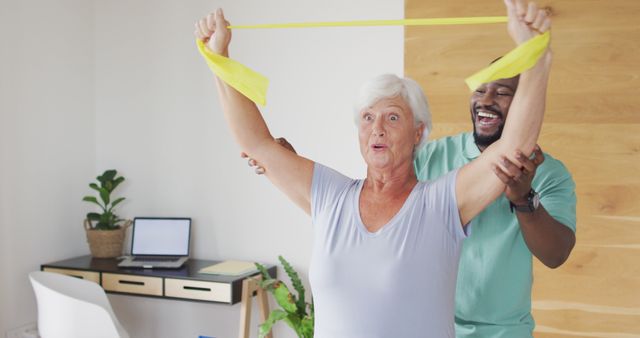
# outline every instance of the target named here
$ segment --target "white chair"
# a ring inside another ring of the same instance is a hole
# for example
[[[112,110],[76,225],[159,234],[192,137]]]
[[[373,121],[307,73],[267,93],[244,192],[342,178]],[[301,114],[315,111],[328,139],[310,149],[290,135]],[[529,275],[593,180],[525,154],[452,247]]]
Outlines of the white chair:
[[[28,274],[36,296],[38,312],[38,327],[41,338],[129,338],[129,336],[118,321],[112,309],[104,290],[96,283],[61,274],[39,271],[35,271]]]

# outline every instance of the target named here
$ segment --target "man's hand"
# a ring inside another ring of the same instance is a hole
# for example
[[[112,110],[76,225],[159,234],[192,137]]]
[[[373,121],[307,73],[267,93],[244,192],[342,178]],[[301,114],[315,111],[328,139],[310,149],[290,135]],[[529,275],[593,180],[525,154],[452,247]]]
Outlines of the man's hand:
[[[211,13],[196,22],[194,35],[207,44],[207,48],[214,53],[228,57],[228,48],[231,38],[231,31],[226,27],[230,24],[224,17],[222,9],[218,8],[215,13]]]
[[[255,173],[259,175],[261,175],[265,173],[265,169],[258,164],[255,160],[249,157],[249,155],[244,152],[241,152],[241,158],[247,158],[248,160],[248,165],[251,167],[255,167]],[[288,150],[294,152],[292,153],[297,153],[291,144],[284,138],[276,138],[275,141],[283,147]]]
[[[504,0],[507,9],[508,23],[508,31],[510,35],[518,46],[519,45],[532,38],[549,30],[551,23],[547,9],[539,9],[533,1],[528,3],[524,0]]]
[[[534,156],[531,160],[525,156],[520,152],[516,153],[516,158],[523,165],[522,169],[508,159],[509,158],[503,156],[502,163],[506,171],[499,166],[495,165],[493,169],[496,175],[502,182],[506,184],[505,194],[508,200],[517,205],[527,204],[527,196],[531,188],[531,184],[536,172],[538,166],[544,162],[544,155],[540,148],[537,144],[534,150]]]

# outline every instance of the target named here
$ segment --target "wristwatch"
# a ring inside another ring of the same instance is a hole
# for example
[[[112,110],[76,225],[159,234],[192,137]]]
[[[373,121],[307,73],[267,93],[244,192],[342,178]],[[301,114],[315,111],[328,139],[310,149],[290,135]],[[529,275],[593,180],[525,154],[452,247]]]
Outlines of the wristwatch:
[[[537,192],[536,193],[532,187],[527,196],[527,204],[523,205],[517,205],[510,201],[510,209],[513,214],[514,210],[521,212],[531,213],[535,211],[539,207],[540,203],[539,196]]]

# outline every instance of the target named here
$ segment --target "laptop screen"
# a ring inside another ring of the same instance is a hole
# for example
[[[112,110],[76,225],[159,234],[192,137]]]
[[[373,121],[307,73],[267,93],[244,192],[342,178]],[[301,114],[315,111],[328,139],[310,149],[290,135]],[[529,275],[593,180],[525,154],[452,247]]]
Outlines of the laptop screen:
[[[189,252],[189,246],[191,218],[143,218],[135,218],[132,233],[132,255],[151,255],[174,256],[188,256]]]

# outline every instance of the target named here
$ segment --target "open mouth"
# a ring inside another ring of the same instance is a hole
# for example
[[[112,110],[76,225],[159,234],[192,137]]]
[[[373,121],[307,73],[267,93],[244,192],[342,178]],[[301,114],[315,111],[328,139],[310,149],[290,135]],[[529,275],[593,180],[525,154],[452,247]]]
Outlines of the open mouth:
[[[371,148],[375,151],[383,150],[387,148],[388,147],[384,144],[375,144],[371,145]]]
[[[476,119],[479,125],[484,126],[491,126],[496,125],[502,123],[502,115],[499,113],[488,110],[483,110],[480,109],[476,110]]]

